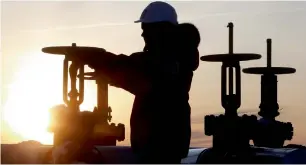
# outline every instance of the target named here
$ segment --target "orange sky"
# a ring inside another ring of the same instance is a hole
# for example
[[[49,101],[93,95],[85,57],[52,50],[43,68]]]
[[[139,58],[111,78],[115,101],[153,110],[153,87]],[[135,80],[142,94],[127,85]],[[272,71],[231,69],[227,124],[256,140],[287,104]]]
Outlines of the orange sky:
[[[129,54],[141,50],[144,44],[140,35],[141,31],[140,25],[132,22],[139,17],[142,10],[149,2],[27,2],[2,2],[1,50],[2,72],[2,101],[2,142],[11,143],[26,139],[35,139],[46,143],[50,142],[51,136],[45,132],[45,124],[48,117],[47,111],[51,106],[62,102],[62,70],[62,57],[43,54],[40,48],[48,46],[69,45],[74,42],[78,45],[102,47],[111,52]],[[266,38],[272,38],[272,47],[273,65],[296,67],[297,71],[295,75],[279,76],[279,103],[283,113],[279,119],[285,121],[292,121],[296,130],[293,142],[306,144],[306,133],[303,120],[306,116],[305,84],[306,79],[304,59],[306,52],[305,46],[306,40],[305,23],[306,11],[306,2],[195,2],[170,2],[177,10],[180,20],[194,23],[199,29],[203,40],[199,48],[201,55],[228,52],[227,42],[228,32],[226,26],[229,21],[234,22],[234,52],[244,52],[259,53],[263,55],[263,60],[241,63],[242,68],[254,66],[262,66],[266,64]],[[199,69],[195,72],[190,97],[190,102],[192,109],[193,146],[202,146],[210,144],[209,139],[203,132],[203,118],[205,114],[214,113],[223,111],[220,104],[220,64],[201,62]],[[122,122],[128,127],[133,98],[129,93],[117,88],[110,88],[110,105],[112,105],[114,122]],[[258,110],[260,91],[260,77],[242,74],[242,111]],[[86,91],[85,98],[82,108],[91,110],[95,103],[95,82],[86,82]],[[130,144],[128,140],[120,144]]]

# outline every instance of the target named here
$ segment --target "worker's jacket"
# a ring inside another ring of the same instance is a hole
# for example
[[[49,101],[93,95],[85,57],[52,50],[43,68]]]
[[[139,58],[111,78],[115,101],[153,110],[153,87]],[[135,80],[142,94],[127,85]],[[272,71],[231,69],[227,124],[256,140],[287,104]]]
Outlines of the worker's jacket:
[[[179,63],[174,60],[169,59],[162,62],[153,62],[158,60],[153,60],[156,56],[147,52],[139,52],[129,56],[125,55],[115,55],[108,57],[111,58],[104,66],[100,65],[100,73],[109,76],[110,84],[116,87],[122,88],[135,95],[135,98],[130,121],[131,131],[131,145],[134,151],[140,153],[169,154],[168,148],[171,148],[171,152],[176,155],[183,157],[187,156],[190,142],[191,131],[190,124],[190,107],[188,102],[189,98],[189,92],[193,75],[193,70],[181,68]]]

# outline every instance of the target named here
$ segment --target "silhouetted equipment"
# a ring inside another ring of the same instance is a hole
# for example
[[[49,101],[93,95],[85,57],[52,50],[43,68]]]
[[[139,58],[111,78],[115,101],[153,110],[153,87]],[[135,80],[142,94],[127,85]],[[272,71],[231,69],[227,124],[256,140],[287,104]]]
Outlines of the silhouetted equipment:
[[[266,40],[268,44],[267,61],[267,67],[251,68],[243,69],[243,72],[251,74],[261,74],[261,102],[259,115],[263,118],[258,121],[255,115],[239,117],[237,112],[241,102],[241,80],[240,61],[244,61],[260,59],[262,55],[249,53],[233,53],[233,23],[229,23],[229,53],[225,54],[210,55],[201,57],[201,61],[218,62],[222,62],[221,79],[221,97],[222,105],[225,110],[225,114],[217,116],[211,115],[205,116],[205,134],[209,136],[213,136],[213,148],[190,148],[188,156],[182,160],[181,164],[220,164],[224,163],[229,164],[233,163],[258,164],[306,164],[306,147],[301,145],[291,145],[283,146],[284,141],[292,139],[293,133],[292,124],[276,121],[275,119],[279,114],[279,109],[277,101],[277,74],[290,74],[295,72],[294,68],[276,67],[271,67],[271,39]],[[34,145],[32,141],[18,144],[1,144],[1,153],[2,163],[9,163],[16,164],[29,163],[34,164],[49,163],[52,156],[52,147],[55,147],[67,141],[82,142],[82,138],[91,143],[88,148],[85,147],[78,149],[76,143],[71,144],[77,148],[70,153],[75,156],[66,155],[75,159],[68,159],[68,163],[75,161],[86,163],[111,164],[129,164],[138,163],[137,159],[130,146],[115,146],[117,140],[120,141],[124,140],[125,129],[123,124],[117,124],[111,123],[111,109],[108,105],[108,79],[103,75],[99,75],[95,72],[84,73],[84,64],[79,60],[84,58],[84,55],[88,55],[88,59],[95,58],[91,55],[106,53],[104,49],[92,47],[77,47],[75,43],[71,46],[49,47],[41,49],[43,52],[52,54],[65,55],[63,66],[63,98],[65,105],[58,105],[54,107],[52,116],[54,123],[50,127],[50,131],[54,133],[54,146]],[[95,107],[93,112],[85,111],[80,113],[80,106],[84,99],[84,80],[95,80],[97,84],[97,107]],[[174,150],[166,146],[163,149],[170,153]],[[70,90],[68,94],[68,73],[70,76]],[[256,146],[251,146],[248,142],[252,139]],[[79,80],[79,86],[77,90],[77,80]],[[235,70],[235,82],[234,79],[234,68]],[[59,154],[61,150],[57,150]]]
[[[256,146],[269,147],[282,147],[285,140],[291,140],[293,135],[293,128],[291,122],[285,123],[274,120],[279,114],[279,107],[277,99],[278,94],[277,83],[277,74],[291,74],[296,72],[295,68],[283,67],[272,67],[272,52],[271,54],[272,48],[272,39],[267,39],[267,67],[258,67],[242,69],[244,73],[253,74],[261,74],[261,102],[259,106],[260,110],[258,114],[263,118],[259,121],[268,121],[264,123],[263,122],[259,122],[258,132],[253,140]]]
[[[102,75],[97,76],[95,72],[89,72],[87,73],[83,73],[83,75],[79,74],[78,76],[80,79],[91,80],[96,80],[97,88],[97,105],[96,110],[98,110],[102,117],[100,121],[103,122],[111,121],[112,118],[111,113],[111,107],[108,106],[108,85],[107,78]]]
[[[233,52],[233,23],[228,23],[229,33],[229,54],[221,54],[202,56],[201,59],[203,61],[216,62],[222,62],[221,79],[221,97],[222,105],[225,110],[225,115],[214,116],[214,115],[205,116],[205,134],[209,136],[213,135],[213,149],[218,153],[217,155],[223,154],[235,155],[239,155],[246,154],[249,148],[249,142],[252,136],[252,131],[251,130],[255,127],[257,120],[256,116],[252,115],[251,116],[245,115],[241,117],[237,116],[237,111],[240,106],[241,102],[241,74],[239,61],[244,61],[260,59],[261,55],[257,54],[247,53],[240,53],[238,54]],[[234,81],[233,71],[235,68],[235,86]],[[228,69],[229,73],[227,76],[227,70]],[[235,93],[233,92],[235,87]]]
[[[89,134],[86,141],[91,141],[91,144],[112,146],[116,145],[116,141],[123,141],[125,138],[125,128],[123,124],[118,124],[117,127],[114,123],[108,124],[111,120],[111,109],[108,105],[108,84],[107,80],[98,75],[97,84],[98,88],[97,105],[93,112],[84,112],[80,112],[80,106],[84,99],[84,79],[88,79],[85,77],[76,75],[79,71],[79,75],[84,75],[84,64],[78,59],[78,55],[95,54],[106,52],[104,49],[92,47],[77,47],[74,42],[71,46],[47,47],[42,49],[43,52],[52,54],[65,55],[65,58],[63,64],[63,100],[67,106],[65,114],[67,116],[58,120],[57,127],[50,131],[54,132],[54,146],[57,146],[70,139],[75,140],[74,138],[78,138],[78,133],[81,131],[88,131]],[[68,94],[68,72],[70,76],[71,89]],[[66,135],[71,130],[78,130],[73,132],[76,135]],[[79,77],[79,91],[76,86],[77,81],[77,77]],[[87,57],[91,58],[93,57],[89,56]],[[85,121],[90,123],[84,123]],[[71,63],[69,67],[69,62]]]
[[[113,123],[112,122],[109,126],[107,122],[111,122],[112,117],[111,114],[112,110],[110,106],[109,108],[108,101],[108,84],[107,77],[105,77],[101,74],[96,74],[96,72],[86,72],[88,73],[83,73],[83,75],[79,74],[78,76],[80,79],[91,80],[96,80],[97,88],[97,106],[94,111],[101,118],[97,121],[97,125],[101,127],[97,127],[96,134],[99,132],[106,135],[106,133],[111,136],[113,136],[113,140],[123,141],[125,138],[125,127],[123,124],[119,123],[117,126]],[[99,143],[95,145],[100,145]],[[112,141],[115,142],[117,141]]]

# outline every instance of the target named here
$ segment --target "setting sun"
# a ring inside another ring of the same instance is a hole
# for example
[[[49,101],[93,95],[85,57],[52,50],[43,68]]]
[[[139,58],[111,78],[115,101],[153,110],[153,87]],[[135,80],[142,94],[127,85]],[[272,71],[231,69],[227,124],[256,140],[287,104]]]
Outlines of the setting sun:
[[[49,123],[49,109],[55,105],[63,103],[62,96],[62,68],[63,56],[51,55],[36,51],[30,53],[24,54],[24,59],[22,60],[22,64],[15,73],[13,77],[13,81],[8,88],[8,98],[4,106],[3,118],[9,125],[13,131],[21,135],[23,139],[21,140],[35,140],[45,144],[53,144],[53,135],[46,131]],[[84,87],[85,89],[84,97],[86,97],[80,107],[82,111],[87,110],[91,112],[96,104],[96,85],[95,81],[85,81]],[[122,106],[130,106],[125,103],[129,98],[122,99],[118,105],[118,100],[121,91],[117,89],[110,89],[116,99],[112,101],[112,97],[109,98],[110,104],[116,110],[113,114],[113,121],[117,122],[118,118],[122,122],[128,113],[123,113],[117,110],[122,108]],[[92,71],[87,66],[84,71]]]
[[[26,59],[25,65],[21,67],[15,76],[13,83],[9,87],[9,91],[8,100],[5,105],[4,110],[4,118],[12,128],[16,132],[17,132],[23,136],[23,138],[28,139],[40,141],[41,143],[48,144],[52,143],[52,134],[47,132],[46,130],[49,120],[48,109],[55,104],[61,103],[61,91],[57,89],[61,89],[60,82],[62,81],[59,79],[54,79],[59,72],[61,68],[56,68],[48,67],[48,63],[52,65],[52,60],[42,56],[42,54],[33,54],[26,56],[31,58]]]
[[[46,144],[52,144],[52,134],[47,132],[47,128],[49,120],[49,116],[48,109],[55,105],[62,103],[62,68],[60,67],[62,62],[61,56],[49,56],[43,53],[29,53],[24,61],[24,65],[20,67],[18,73],[17,71],[13,83],[9,85],[8,100],[4,107],[4,118],[14,131],[22,135],[23,138],[27,140],[36,140]],[[95,104],[87,102],[81,106],[90,107]]]

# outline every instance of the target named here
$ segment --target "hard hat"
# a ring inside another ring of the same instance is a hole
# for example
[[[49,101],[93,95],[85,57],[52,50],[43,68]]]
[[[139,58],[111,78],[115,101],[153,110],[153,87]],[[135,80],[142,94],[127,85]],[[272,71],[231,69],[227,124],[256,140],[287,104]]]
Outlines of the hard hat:
[[[151,3],[144,9],[144,10],[141,15],[139,20],[135,21],[135,23],[140,23],[138,22],[145,23],[166,22],[171,22],[169,23],[177,24],[178,23],[177,18],[177,14],[174,8],[169,4],[165,2],[160,1],[156,1]]]

